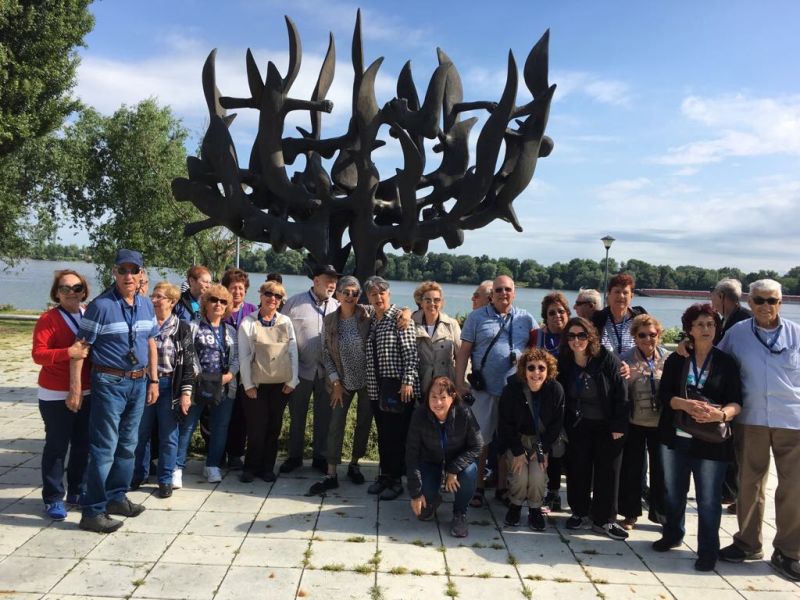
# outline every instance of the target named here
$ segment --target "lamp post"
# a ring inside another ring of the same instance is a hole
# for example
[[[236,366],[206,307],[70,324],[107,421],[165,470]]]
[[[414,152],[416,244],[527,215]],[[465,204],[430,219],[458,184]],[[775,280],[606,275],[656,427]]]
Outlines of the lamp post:
[[[608,275],[608,263],[609,251],[611,246],[615,240],[611,235],[607,235],[600,239],[604,246],[606,251],[605,262],[605,271],[603,289],[605,298],[607,293]]]

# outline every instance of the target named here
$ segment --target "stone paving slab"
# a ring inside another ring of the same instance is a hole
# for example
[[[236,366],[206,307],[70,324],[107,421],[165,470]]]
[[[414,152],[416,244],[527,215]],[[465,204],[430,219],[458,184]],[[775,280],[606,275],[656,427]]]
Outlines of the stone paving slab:
[[[735,565],[720,562],[713,573],[698,573],[693,569],[697,522],[696,507],[690,491],[684,545],[666,554],[653,552],[650,544],[660,537],[659,527],[642,518],[625,543],[587,532],[564,529],[567,512],[552,515],[544,532],[530,532],[524,523],[515,529],[503,526],[505,507],[493,501],[486,508],[468,511],[470,536],[460,540],[448,535],[452,511],[451,498],[446,497],[434,521],[421,523],[411,514],[406,496],[390,502],[379,501],[348,481],[340,468],[340,487],[323,497],[305,495],[320,476],[307,465],[271,484],[260,480],[244,485],[233,472],[215,486],[204,482],[201,461],[191,460],[184,473],[184,487],[165,500],[157,497],[155,484],[145,484],[130,497],[145,504],[147,510],[137,518],[125,519],[119,532],[106,536],[78,531],[79,513],[73,509],[62,524],[49,521],[42,512],[40,466],[43,431],[35,398],[35,368],[18,376],[12,391],[0,389],[0,599],[5,600],[81,600],[119,598],[163,600],[201,599],[210,600],[324,598],[346,599],[447,598],[492,600],[524,598],[698,600],[779,600],[800,598],[800,586],[777,575],[764,560]],[[769,482],[764,541],[767,549],[774,534],[772,498],[775,487],[774,467]],[[725,545],[736,528],[736,517],[723,512],[721,539]],[[364,464],[362,469],[369,482],[378,471],[375,464]]]

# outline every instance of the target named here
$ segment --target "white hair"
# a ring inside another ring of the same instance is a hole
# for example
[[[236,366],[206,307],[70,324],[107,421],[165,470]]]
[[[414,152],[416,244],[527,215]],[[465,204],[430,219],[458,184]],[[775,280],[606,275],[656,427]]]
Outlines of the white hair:
[[[581,288],[577,294],[576,301],[582,300],[592,302],[598,309],[601,305],[601,296],[598,290],[594,289],[585,288]]]
[[[742,294],[742,286],[740,281],[734,278],[722,278],[716,285],[712,293],[723,295],[722,296],[739,302]]]
[[[772,279],[763,279],[752,282],[749,286],[749,291],[750,295],[759,292],[773,292],[777,293],[778,298],[782,299],[782,287],[780,283]]]

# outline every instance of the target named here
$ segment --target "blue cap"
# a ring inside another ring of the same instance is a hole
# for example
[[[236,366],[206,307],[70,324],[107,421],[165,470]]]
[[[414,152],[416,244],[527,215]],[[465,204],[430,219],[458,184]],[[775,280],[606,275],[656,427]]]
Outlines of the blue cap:
[[[120,265],[126,263],[133,264],[141,268],[143,267],[143,258],[141,253],[137,251],[125,249],[119,249],[117,252],[114,265]]]

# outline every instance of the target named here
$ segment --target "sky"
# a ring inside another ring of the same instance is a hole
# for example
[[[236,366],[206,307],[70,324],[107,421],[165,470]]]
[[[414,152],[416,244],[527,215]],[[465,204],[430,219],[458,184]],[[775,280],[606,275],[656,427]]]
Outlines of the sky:
[[[525,232],[519,234],[506,221],[496,221],[483,229],[465,232],[465,243],[455,253],[537,259],[542,265],[577,258],[603,259],[602,236],[616,237],[610,255],[618,260],[635,258],[656,264],[786,270],[800,263],[797,248],[800,205],[800,78],[798,74],[800,3],[793,0],[755,2],[743,0],[624,0],[595,2],[529,0],[372,2],[361,4],[365,65],[385,56],[376,85],[379,106],[393,98],[396,78],[408,59],[421,97],[436,66],[436,47],[446,51],[461,75],[466,100],[499,100],[505,81],[508,50],[513,52],[520,68],[539,37],[550,29],[550,82],[557,84],[546,133],[555,141],[551,156],[539,160],[533,182],[513,203]],[[194,152],[208,122],[199,74],[210,50],[217,47],[218,84],[223,95],[246,96],[245,51],[250,47],[264,75],[269,59],[285,74],[288,50],[284,13],[294,19],[303,42],[303,63],[291,95],[309,98],[332,31],[337,49],[336,75],[329,97],[334,103],[333,113],[323,119],[323,137],[343,134],[350,116],[350,43],[358,4],[333,0],[228,0],[221,2],[186,0],[124,2],[101,0],[91,6],[97,22],[82,52],[75,95],[105,114],[152,96],[170,106],[191,133],[189,152]],[[243,109],[230,129],[241,160],[247,161],[257,126],[257,112]],[[402,166],[396,144],[373,155],[384,178]],[[296,135],[294,125],[308,126],[308,114],[296,113],[287,121],[286,135]],[[531,100],[521,79],[517,105]],[[442,242],[432,242],[430,251],[447,251]],[[482,122],[473,129],[473,148]],[[428,153],[428,166],[439,156]]]

